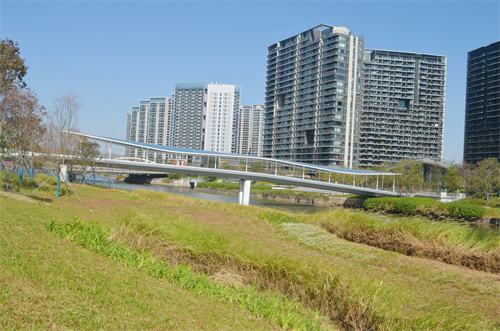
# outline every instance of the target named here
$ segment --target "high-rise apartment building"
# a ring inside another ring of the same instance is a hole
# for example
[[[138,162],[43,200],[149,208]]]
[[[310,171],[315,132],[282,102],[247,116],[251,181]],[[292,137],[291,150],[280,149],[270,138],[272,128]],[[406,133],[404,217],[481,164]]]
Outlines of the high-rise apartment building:
[[[233,118],[233,113],[239,106],[241,90],[239,86],[224,84],[185,83],[181,84],[176,84],[175,95],[174,118],[173,126],[174,137],[172,146],[183,148],[224,152],[231,153]]]
[[[131,113],[127,115],[126,140],[130,141],[147,143],[165,146],[170,145],[172,136],[171,130],[172,118],[172,99],[164,97],[150,98],[151,100],[141,101],[139,107],[133,107]],[[159,160],[164,158],[164,156],[152,151],[147,155],[140,149],[126,148],[125,155],[133,157],[146,158],[153,160]]]
[[[231,149],[233,140],[233,114],[238,110],[240,101],[240,86],[224,84],[208,84],[206,92],[207,97],[206,108],[206,121],[204,131],[203,149],[207,151],[213,151],[231,153]]]
[[[176,147],[203,150],[204,129],[206,110],[206,87],[205,83],[179,83],[175,85],[174,103],[173,142],[172,146]]]
[[[263,121],[264,105],[253,105],[251,106],[242,106],[234,113],[233,120],[233,142],[232,153],[256,156],[262,156],[262,127]]]
[[[467,70],[466,104],[465,115],[464,150],[464,161],[468,163],[476,163],[486,158],[495,157],[500,161],[500,40],[487,46],[479,48],[468,53]]]
[[[426,158],[441,162],[442,154],[446,72],[446,57],[443,56],[379,50],[367,50],[364,59],[363,106],[360,123],[359,166],[368,167],[379,165],[385,161],[397,162],[403,159],[418,158]]]
[[[263,144],[263,156],[326,165],[340,165],[351,168],[357,164],[359,137],[359,119],[362,102],[361,98],[362,86],[362,67],[364,48],[364,38],[351,33],[347,28],[324,25],[323,24],[274,44],[268,47],[266,81]]]
[[[442,56],[392,51],[372,50],[364,53],[364,37],[355,35],[346,28],[326,25],[318,26],[268,47],[263,144],[263,156],[294,160],[322,165],[341,166],[348,168],[359,166],[370,167],[386,161],[397,161],[410,158],[428,158],[438,161],[442,160],[442,154],[446,69],[446,57]]]

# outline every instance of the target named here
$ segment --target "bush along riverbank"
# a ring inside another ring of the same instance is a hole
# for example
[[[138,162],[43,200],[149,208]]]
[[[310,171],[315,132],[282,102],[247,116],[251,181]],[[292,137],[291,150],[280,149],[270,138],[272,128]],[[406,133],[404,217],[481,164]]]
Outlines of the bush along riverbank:
[[[288,189],[274,189],[269,185],[251,185],[251,196],[256,198],[276,200],[305,204],[324,206],[339,206],[361,208],[370,211],[407,215],[415,215],[424,216],[433,219],[442,219],[465,220],[482,223],[488,223],[494,225],[498,225],[498,219],[500,215],[496,216],[498,208],[488,208],[498,204],[493,198],[490,202],[479,199],[470,199],[448,203],[442,203],[430,198],[415,197],[383,198],[369,198],[361,196],[335,196],[320,193],[299,191]],[[239,184],[212,182],[202,182],[197,184],[197,189],[208,193],[219,194],[227,194],[237,196],[239,188]],[[483,219],[486,214],[489,217]],[[482,205],[489,206],[486,208]]]
[[[403,198],[397,198],[385,197],[383,198],[369,198],[364,201],[363,206],[366,210],[386,212],[397,214],[412,215],[420,215],[433,218],[433,219],[442,218],[463,219],[480,218],[486,214],[486,210],[484,207],[474,204],[468,202],[458,201],[447,203],[442,203],[430,198],[421,198],[417,197]]]

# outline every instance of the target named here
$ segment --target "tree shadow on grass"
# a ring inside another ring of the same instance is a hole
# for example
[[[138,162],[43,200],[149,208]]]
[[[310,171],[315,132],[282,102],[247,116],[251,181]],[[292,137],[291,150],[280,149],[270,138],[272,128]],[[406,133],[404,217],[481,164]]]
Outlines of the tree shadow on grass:
[[[38,201],[48,203],[50,203],[54,200],[50,198],[45,198],[34,196],[30,196],[31,199]]]

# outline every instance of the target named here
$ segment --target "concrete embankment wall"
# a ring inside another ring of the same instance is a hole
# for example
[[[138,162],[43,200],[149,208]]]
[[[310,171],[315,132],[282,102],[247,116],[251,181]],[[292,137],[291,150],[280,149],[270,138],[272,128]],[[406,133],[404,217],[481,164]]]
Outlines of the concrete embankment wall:
[[[156,178],[151,181],[152,186],[153,185],[160,185],[176,187],[181,187],[188,188],[190,187],[190,183],[188,182],[192,179],[188,177],[184,178],[175,180],[170,180],[162,178]],[[195,186],[200,181],[196,179],[195,182]]]
[[[470,222],[486,224],[488,224],[496,226],[500,226],[500,218],[492,217],[484,217],[480,218],[476,218],[468,220]]]

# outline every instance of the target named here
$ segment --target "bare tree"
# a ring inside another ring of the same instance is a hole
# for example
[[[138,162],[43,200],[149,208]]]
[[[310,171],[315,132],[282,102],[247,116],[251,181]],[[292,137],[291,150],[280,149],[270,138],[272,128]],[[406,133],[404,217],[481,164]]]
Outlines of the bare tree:
[[[50,154],[61,156],[56,158],[60,162],[64,164],[65,160],[64,156],[74,156],[78,149],[79,140],[75,137],[64,132],[65,131],[77,131],[78,119],[78,113],[84,103],[80,99],[78,94],[73,91],[70,91],[59,98],[55,99],[54,104],[48,115],[48,129],[46,137],[46,146]]]

